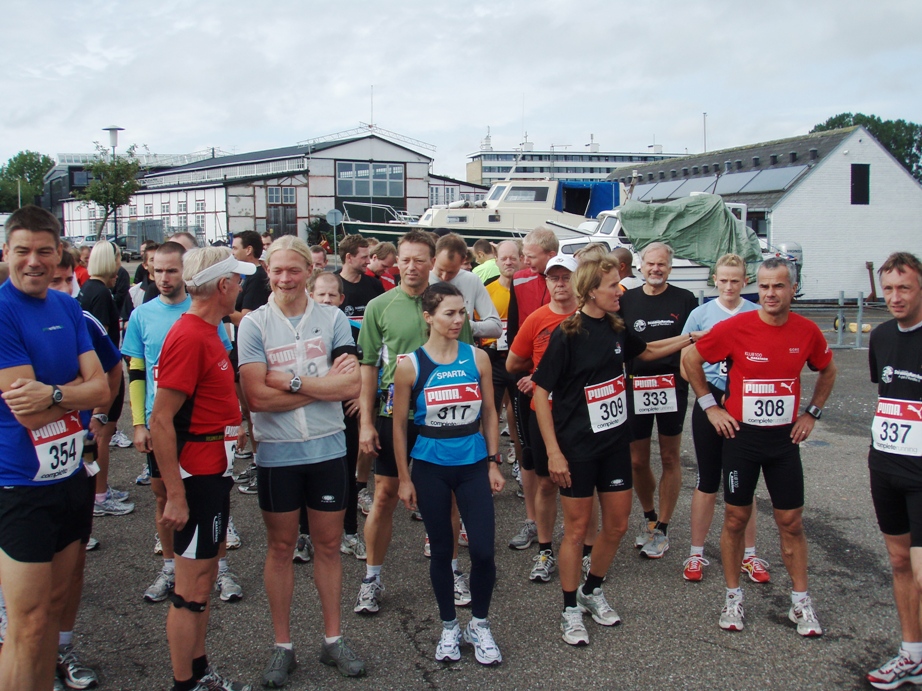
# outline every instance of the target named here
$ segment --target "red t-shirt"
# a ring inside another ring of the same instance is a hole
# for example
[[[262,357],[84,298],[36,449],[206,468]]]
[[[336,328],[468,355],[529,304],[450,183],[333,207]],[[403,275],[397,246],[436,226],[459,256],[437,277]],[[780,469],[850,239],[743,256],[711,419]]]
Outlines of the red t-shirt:
[[[531,360],[536,370],[548,346],[551,335],[560,323],[573,313],[559,314],[552,311],[549,304],[540,307],[526,318],[515,338],[510,350],[519,357],[526,360]],[[530,407],[534,410],[533,400]]]
[[[819,371],[823,369],[832,361],[832,354],[822,333],[815,323],[799,315],[791,313],[786,323],[780,326],[767,325],[759,316],[762,311],[753,311],[733,317],[714,326],[710,333],[695,344],[698,351],[707,362],[713,363],[728,360],[728,383],[726,409],[736,420],[746,424],[762,427],[775,427],[792,423],[797,419],[800,403],[800,374],[806,362]]]
[[[526,268],[515,273],[513,277],[513,289],[515,294],[519,319],[519,326],[523,326],[526,319],[540,307],[546,305],[550,302],[550,293],[547,287],[544,275],[534,272],[531,268]]]
[[[385,292],[396,287],[396,280],[389,270],[386,270],[379,276],[369,269],[367,269],[365,273],[372,278],[378,279],[382,285]]]
[[[187,397],[174,419],[179,451],[179,461],[183,476],[229,474],[233,455],[232,447],[241,421],[241,415],[234,382],[234,374],[226,351],[214,326],[195,315],[185,313],[171,329],[164,342],[158,365],[158,388],[165,388],[181,392]]]

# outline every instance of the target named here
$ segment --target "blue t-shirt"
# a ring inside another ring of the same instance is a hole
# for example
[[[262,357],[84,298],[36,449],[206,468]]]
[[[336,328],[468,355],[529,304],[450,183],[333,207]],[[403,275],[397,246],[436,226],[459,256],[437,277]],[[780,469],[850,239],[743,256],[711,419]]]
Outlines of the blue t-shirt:
[[[118,350],[107,333],[106,329],[98,319],[85,310],[83,313],[88,331],[95,351],[100,361],[104,372],[108,373],[121,362],[121,356]],[[92,414],[92,410],[80,411],[81,421],[84,427],[88,427]]]
[[[759,309],[759,305],[743,299],[735,310],[729,310],[720,303],[719,298],[708,302],[692,310],[683,329],[682,334],[709,329],[723,321],[739,314]],[[725,360],[714,364],[704,363],[704,369],[708,382],[722,391],[727,391],[727,364]]]
[[[473,347],[459,341],[457,357],[451,364],[438,364],[431,360],[422,346],[409,355],[417,374],[411,394],[411,403],[415,408],[412,421],[419,429],[419,434],[410,454],[412,458],[446,466],[469,465],[480,461],[487,457],[486,443],[480,431],[480,411],[483,403],[480,385],[480,376]]]
[[[158,297],[134,309],[131,314],[122,343],[122,354],[131,357],[145,360],[146,377],[145,420],[149,421],[156,393],[157,379],[157,368],[162,347],[168,332],[176,322],[191,307],[191,298],[188,294],[183,302],[175,304],[168,304]],[[223,324],[218,324],[217,331],[226,350],[231,351],[232,347]]]
[[[18,290],[10,279],[0,286],[0,370],[21,366],[32,366],[36,380],[46,384],[63,385],[74,380],[80,373],[78,356],[93,349],[82,310],[75,299],[60,292],[49,290],[45,298],[31,297]],[[33,479],[39,470],[39,460],[29,430],[18,422],[4,400],[0,398],[0,486],[39,486],[61,481],[71,475],[75,470],[62,474],[60,479],[38,482]],[[76,458],[73,468],[78,469],[83,459]]]

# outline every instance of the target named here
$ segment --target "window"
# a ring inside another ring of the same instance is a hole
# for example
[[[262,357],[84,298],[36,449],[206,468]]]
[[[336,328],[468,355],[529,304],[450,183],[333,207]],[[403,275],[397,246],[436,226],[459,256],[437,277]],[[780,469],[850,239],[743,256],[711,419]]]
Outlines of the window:
[[[188,217],[184,215],[178,217],[178,227],[184,231],[188,226]],[[184,205],[184,202],[180,202],[180,204]]]
[[[448,205],[454,201],[455,201],[455,191],[456,191],[454,187],[445,187],[445,200]]]
[[[178,201],[178,213],[183,214],[187,212],[187,202],[183,200],[184,201]]]
[[[494,201],[498,199],[502,195],[506,188],[506,186],[498,186],[494,188],[494,189],[489,198],[489,200]]]
[[[281,203],[281,187],[267,187],[267,203],[273,205]]]
[[[382,163],[337,162],[336,166],[337,176],[337,196],[349,197],[404,198],[404,164]]]
[[[166,215],[170,214],[170,204],[171,203],[167,202],[165,203],[161,203],[161,214]]]
[[[144,207],[144,215],[147,216],[152,216],[153,214],[153,204],[145,204]]]
[[[548,187],[524,187],[514,186],[508,193],[504,201],[509,202],[543,202],[547,200]]]
[[[137,205],[129,205],[128,210],[128,215],[132,217],[136,217],[137,215]]]
[[[97,218],[96,217],[96,208],[92,206],[88,208],[88,218],[93,219]]]
[[[851,164],[851,205],[869,205],[869,190],[870,164]]]
[[[296,195],[294,187],[281,187],[282,197],[282,204],[296,204]]]
[[[429,202],[430,206],[434,206],[438,204],[439,194],[439,187],[431,186],[429,190]]]
[[[205,203],[202,199],[202,201],[196,201],[195,204],[195,212],[198,213],[203,213],[205,210]]]
[[[194,218],[194,222],[196,227],[204,229],[205,224],[205,214],[197,214]]]

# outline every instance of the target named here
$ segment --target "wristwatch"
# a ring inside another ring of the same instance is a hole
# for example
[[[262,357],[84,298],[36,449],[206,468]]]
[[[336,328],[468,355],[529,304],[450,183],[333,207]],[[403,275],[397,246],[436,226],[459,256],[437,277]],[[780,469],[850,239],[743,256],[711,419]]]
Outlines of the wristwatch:
[[[92,418],[98,420],[100,424],[104,425],[108,424],[109,420],[108,416],[103,413],[92,414]]]
[[[302,385],[301,379],[298,375],[294,375],[290,381],[289,388],[290,392],[297,393],[300,389]]]
[[[52,402],[49,407],[50,407],[56,404],[60,404],[63,400],[63,393],[61,389],[56,385],[52,385]]]
[[[814,405],[810,405],[806,407],[805,412],[817,420],[821,419],[822,413],[822,409]]]
[[[502,454],[498,453],[491,456],[490,455],[490,460],[500,466],[502,465]]]

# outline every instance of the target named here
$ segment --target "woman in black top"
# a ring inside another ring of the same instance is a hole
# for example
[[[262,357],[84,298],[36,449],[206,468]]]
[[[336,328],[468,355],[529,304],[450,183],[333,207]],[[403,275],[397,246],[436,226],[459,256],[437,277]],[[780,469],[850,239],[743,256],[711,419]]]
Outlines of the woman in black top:
[[[565,604],[560,627],[565,641],[572,645],[588,645],[588,634],[582,622],[582,612],[590,613],[596,622],[609,627],[622,621],[606,601],[601,586],[628,524],[632,500],[632,477],[624,363],[634,358],[654,360],[676,352],[691,344],[699,334],[679,336],[647,344],[627,331],[617,314],[621,293],[618,264],[609,257],[582,261],[575,274],[575,289],[580,309],[555,329],[541,363],[533,375],[536,416],[547,449],[550,478],[560,486],[565,535],[557,558]],[[586,582],[579,588],[583,544],[590,519],[594,492],[598,492],[603,525],[591,553],[591,568]],[[553,410],[550,398],[553,391]]]
[[[103,326],[116,348],[120,345],[120,314],[111,291],[115,285],[120,264],[118,246],[107,241],[99,241],[93,247],[87,265],[89,279],[82,285],[78,298],[83,310],[97,319]],[[135,505],[124,502],[125,495],[113,495],[108,488],[109,443],[114,433],[123,406],[125,393],[124,379],[121,377],[119,387],[110,406],[94,408],[89,429],[97,440],[99,472],[96,476],[96,501],[94,509],[95,515],[123,515],[131,512]]]

